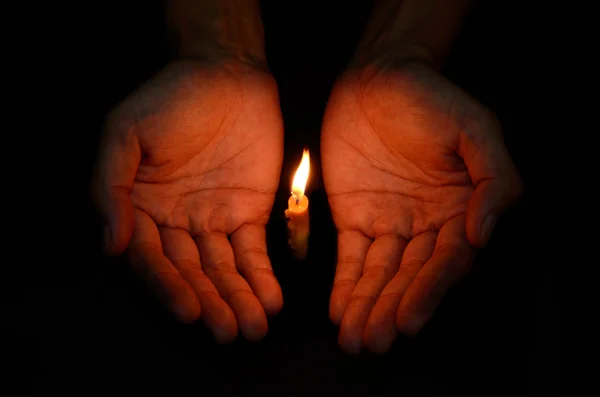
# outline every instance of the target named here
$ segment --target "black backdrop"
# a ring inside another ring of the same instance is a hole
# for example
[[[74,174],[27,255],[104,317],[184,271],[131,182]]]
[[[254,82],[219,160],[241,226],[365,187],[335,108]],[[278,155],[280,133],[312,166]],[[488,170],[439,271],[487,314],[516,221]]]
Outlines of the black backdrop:
[[[180,326],[154,304],[129,273],[123,259],[106,259],[100,253],[100,225],[86,194],[104,114],[169,60],[161,1],[110,1],[72,5],[68,13],[53,20],[57,26],[64,21],[72,27],[56,46],[66,49],[67,56],[44,60],[58,64],[64,76],[58,85],[69,89],[69,104],[58,103],[54,114],[65,121],[54,142],[65,152],[50,150],[58,169],[50,177],[62,179],[70,194],[49,193],[60,205],[31,233],[47,241],[49,251],[30,246],[23,256],[40,254],[41,259],[7,264],[17,276],[3,278],[1,358],[5,389],[12,387],[41,394],[51,391],[82,394],[132,392],[213,395],[307,395],[312,393],[352,395],[491,395],[513,393],[528,395],[575,395],[574,373],[576,237],[575,233],[576,135],[567,122],[567,53],[563,41],[560,8],[551,1],[481,1],[466,24],[443,73],[496,112],[504,128],[506,143],[525,180],[525,195],[519,204],[500,222],[488,247],[480,252],[471,275],[450,291],[434,317],[417,338],[399,338],[386,356],[366,354],[348,358],[337,346],[337,331],[327,318],[328,298],[335,267],[335,233],[318,169],[312,173],[310,187],[312,236],[308,261],[294,262],[286,251],[284,213],[291,174],[305,145],[310,147],[314,165],[318,165],[320,123],[330,88],[351,55],[370,10],[369,2],[264,1],[262,5],[269,65],[278,82],[285,125],[285,157],[280,188],[268,228],[269,252],[286,301],[282,312],[269,320],[269,335],[259,343],[249,343],[240,338],[230,346],[217,346],[202,325]]]

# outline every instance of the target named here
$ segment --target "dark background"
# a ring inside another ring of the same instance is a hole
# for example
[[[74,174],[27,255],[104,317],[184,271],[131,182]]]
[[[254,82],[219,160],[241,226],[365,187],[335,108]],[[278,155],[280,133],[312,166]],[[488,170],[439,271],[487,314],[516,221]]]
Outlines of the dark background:
[[[345,356],[337,346],[337,330],[327,318],[328,299],[334,273],[336,237],[318,168],[311,175],[310,190],[312,235],[308,261],[293,261],[286,249],[284,214],[290,178],[304,146],[310,147],[313,166],[319,164],[319,138],[321,119],[331,86],[350,58],[370,11],[370,2],[264,1],[262,5],[269,65],[278,82],[285,125],[286,150],[281,183],[268,229],[270,257],[283,289],[285,305],[281,314],[269,320],[269,335],[260,343],[249,343],[240,338],[231,346],[217,346],[202,325],[183,326],[159,309],[131,275],[124,260],[104,258],[100,251],[100,224],[86,194],[104,117],[109,109],[169,61],[162,1],[112,1],[66,6],[64,14],[54,18],[48,30],[66,28],[59,38],[40,42],[50,55],[37,60],[44,65],[37,73],[53,80],[51,112],[57,122],[37,131],[40,137],[51,136],[52,146],[39,145],[48,159],[37,173],[35,190],[45,199],[34,206],[32,220],[22,221],[27,232],[13,231],[26,248],[6,244],[5,253],[16,254],[16,262],[5,257],[2,296],[0,389],[39,394],[55,391],[72,394],[135,392],[206,395],[421,395],[575,395],[576,248],[575,236],[576,134],[567,123],[567,53],[562,32],[561,9],[552,1],[481,1],[467,21],[443,73],[496,112],[504,128],[506,143],[524,179],[525,197],[500,222],[488,246],[480,252],[471,275],[448,292],[434,318],[416,338],[399,337],[387,355]],[[34,106],[36,93],[28,91],[25,106]]]

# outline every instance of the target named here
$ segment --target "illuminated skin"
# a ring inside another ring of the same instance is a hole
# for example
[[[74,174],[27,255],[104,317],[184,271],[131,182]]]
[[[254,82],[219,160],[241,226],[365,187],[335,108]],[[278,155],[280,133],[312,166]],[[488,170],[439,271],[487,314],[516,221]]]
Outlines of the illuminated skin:
[[[96,169],[94,196],[104,220],[106,251],[114,256],[126,251],[133,268],[165,307],[182,322],[189,323],[201,318],[219,343],[233,342],[240,330],[246,339],[257,340],[265,336],[268,327],[266,315],[277,314],[283,305],[281,289],[273,274],[266,250],[265,225],[269,217],[279,179],[283,154],[283,127],[276,84],[266,67],[263,32],[257,0],[174,0],[166,3],[167,19],[179,59],[173,62],[114,109],[108,117]]]
[[[408,335],[415,335],[430,317],[447,288],[468,270],[474,255],[474,247],[482,247],[488,239],[497,215],[520,194],[520,179],[503,143],[501,129],[495,117],[485,108],[426,64],[417,62],[409,62],[393,68],[375,67],[346,73],[334,87],[324,119],[322,138],[323,175],[334,220],[338,230],[338,263],[330,304],[330,318],[340,326],[339,343],[348,353],[356,353],[364,346],[375,352],[387,352],[399,331]]]
[[[431,317],[446,290],[470,268],[474,255],[474,248],[485,245],[501,212],[520,195],[521,183],[517,171],[504,145],[500,125],[492,113],[440,74],[439,70],[470,6],[472,0],[377,0],[350,66],[340,78],[332,91],[323,122],[321,153],[324,180],[334,220],[338,230],[338,260],[330,304],[330,317],[334,323],[340,325],[339,344],[347,353],[357,353],[364,347],[381,354],[390,348],[398,332],[414,336]]]
[[[412,336],[428,321],[446,289],[470,267],[475,247],[484,246],[501,211],[518,197],[521,188],[518,174],[504,146],[499,125],[491,113],[436,72],[470,0],[378,0],[352,68],[341,77],[332,92],[323,123],[322,154],[324,179],[338,232],[338,261],[329,315],[341,327],[339,341],[343,349],[354,354],[364,346],[379,353],[389,349],[398,331]],[[168,3],[169,17],[178,39],[182,60],[174,62],[119,105],[108,117],[94,180],[94,198],[105,222],[105,248],[112,256],[127,251],[132,266],[168,310],[186,324],[201,317],[219,342],[232,342],[240,329],[246,339],[258,340],[268,332],[266,314],[276,314],[282,307],[282,294],[266,254],[265,229],[277,187],[283,154],[283,131],[275,82],[266,70],[259,8],[257,0],[174,0]]]
[[[109,116],[100,154],[96,184],[96,199],[107,223],[106,247],[108,252],[115,255],[127,250],[133,267],[148,284],[164,305],[182,321],[188,323],[201,317],[220,343],[234,340],[239,328],[247,339],[258,340],[268,332],[266,314],[276,314],[282,306],[282,294],[266,253],[265,228],[278,184],[283,154],[283,130],[276,85],[271,75],[260,69],[240,62],[209,64],[196,61],[174,62],[119,105]]]

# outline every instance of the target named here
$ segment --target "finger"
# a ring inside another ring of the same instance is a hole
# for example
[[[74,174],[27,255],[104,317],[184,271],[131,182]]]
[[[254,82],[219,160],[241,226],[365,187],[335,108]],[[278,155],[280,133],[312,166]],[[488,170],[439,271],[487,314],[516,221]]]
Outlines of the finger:
[[[278,282],[274,275],[267,253],[265,230],[264,226],[256,224],[248,224],[242,226],[231,235],[231,242],[234,252],[236,266],[247,281],[263,307],[266,313],[270,315],[276,314],[281,310],[283,303],[282,291]]]
[[[463,214],[454,218],[444,225],[439,232],[432,256],[418,273],[404,294],[399,305],[396,320],[396,324],[399,331],[407,335],[415,335],[430,318],[448,288],[468,271],[474,257],[474,250],[467,240],[465,233],[465,219]]]
[[[212,282],[222,297],[232,309],[236,316],[237,322],[245,338],[249,340],[259,340],[266,335],[268,326],[265,313],[259,301],[246,281],[237,271],[232,248],[226,236],[220,233],[208,233],[194,239],[199,248],[202,267],[205,273]]]
[[[407,289],[427,260],[431,257],[436,241],[437,234],[433,232],[428,232],[417,236],[409,242],[404,251],[398,272],[390,282],[386,285],[370,313],[365,330],[364,341],[368,349],[377,353],[386,352],[391,346],[397,335],[396,316],[400,302]]]
[[[190,285],[194,290],[199,299],[202,309],[201,318],[214,335],[216,341],[220,343],[230,343],[236,339],[238,330],[234,313],[221,297],[215,287],[202,270],[197,246],[189,233],[181,229],[160,227],[159,231],[165,255],[169,258],[181,275]]]
[[[339,340],[340,346],[348,353],[357,353],[361,350],[365,326],[370,312],[383,288],[395,275],[399,267],[403,251],[407,244],[406,240],[396,235],[385,235],[377,238],[372,244],[367,254],[363,273],[354,290],[344,313],[340,329]]]
[[[517,170],[503,142],[501,127],[494,115],[486,111],[478,118],[474,118],[460,136],[459,143],[459,150],[464,160],[475,188],[467,204],[466,221],[466,234],[471,244],[476,247],[483,247],[488,241],[499,215],[511,204],[520,197],[522,190],[522,183]]]
[[[123,123],[124,118],[112,115],[108,117],[100,146],[93,184],[93,192],[94,200],[102,216],[104,224],[104,246],[108,255],[120,255],[128,245],[132,235],[134,226],[134,215],[133,208],[129,194],[133,185],[140,159],[140,149],[133,128],[129,128],[132,124]]]
[[[362,273],[367,253],[372,241],[372,240],[361,233],[356,231],[340,231],[338,237],[338,257],[334,281],[330,301],[329,315],[332,322],[337,325],[341,324],[342,319],[346,306],[359,279]]]
[[[185,323],[195,322],[200,315],[200,304],[193,290],[163,253],[159,234],[156,224],[147,214],[139,210],[135,210],[134,217],[134,228],[132,240],[128,250],[129,258],[135,273],[145,282],[151,291],[168,310],[175,314],[178,319]]]

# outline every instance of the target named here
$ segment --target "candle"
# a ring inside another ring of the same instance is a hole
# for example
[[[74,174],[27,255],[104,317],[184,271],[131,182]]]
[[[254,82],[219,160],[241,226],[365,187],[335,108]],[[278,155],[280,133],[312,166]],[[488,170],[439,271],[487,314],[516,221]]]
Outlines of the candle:
[[[288,241],[293,251],[295,257],[299,259],[305,259],[308,248],[309,224],[309,215],[308,211],[309,201],[304,193],[309,174],[310,166],[310,159],[308,149],[304,149],[302,159],[293,179],[292,186],[291,196],[288,201],[288,208],[285,212],[285,216],[289,219],[288,224],[289,233],[290,237]]]

